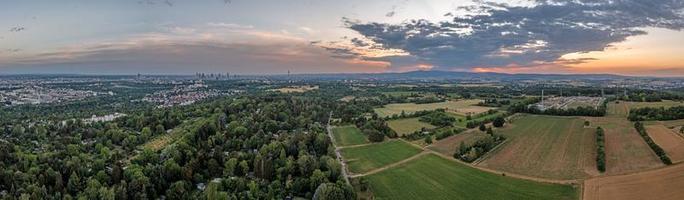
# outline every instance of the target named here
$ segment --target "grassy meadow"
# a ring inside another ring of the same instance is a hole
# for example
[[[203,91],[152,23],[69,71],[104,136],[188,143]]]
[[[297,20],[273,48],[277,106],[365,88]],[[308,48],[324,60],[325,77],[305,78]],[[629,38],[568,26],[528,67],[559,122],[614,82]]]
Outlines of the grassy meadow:
[[[350,148],[343,148],[341,153],[348,165],[349,170],[354,173],[364,173],[408,158],[421,152],[422,150],[398,139],[385,142]]]
[[[346,126],[334,127],[332,131],[336,146],[345,146],[363,144],[367,143],[368,141],[367,137],[357,128],[353,125],[348,125]]]
[[[429,199],[433,200],[446,199],[486,199],[491,200],[504,199],[508,200],[523,199],[578,199],[578,189],[570,185],[561,185],[535,182],[526,180],[517,179],[481,171],[433,154],[427,154],[415,159],[378,173],[367,176],[376,199],[394,199],[399,200],[408,199]]]

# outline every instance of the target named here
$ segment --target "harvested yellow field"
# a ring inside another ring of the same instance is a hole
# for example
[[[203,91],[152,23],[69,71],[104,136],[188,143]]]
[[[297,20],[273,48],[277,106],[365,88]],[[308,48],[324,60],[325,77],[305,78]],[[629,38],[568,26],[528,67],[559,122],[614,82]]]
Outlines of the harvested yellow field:
[[[306,85],[302,86],[293,86],[276,89],[272,89],[271,91],[275,91],[283,93],[301,93],[314,90],[319,89],[319,86],[311,86]]]
[[[444,109],[449,112],[451,112],[463,115],[472,114],[477,114],[482,113],[495,108],[478,106],[475,105],[483,100],[477,99],[471,99],[467,100],[449,101],[434,103],[422,104],[408,103],[404,103],[390,104],[386,105],[381,108],[374,109],[377,114],[381,117],[391,116],[395,114],[400,115],[402,111],[408,114],[419,111],[429,110]]]

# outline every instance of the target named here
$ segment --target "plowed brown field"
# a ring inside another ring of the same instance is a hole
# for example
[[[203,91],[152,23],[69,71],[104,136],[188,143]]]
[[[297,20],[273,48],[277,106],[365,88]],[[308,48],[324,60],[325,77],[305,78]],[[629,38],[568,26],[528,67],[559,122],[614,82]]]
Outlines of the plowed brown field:
[[[672,130],[662,125],[650,125],[645,127],[649,135],[654,141],[657,144],[662,148],[663,148],[672,161],[676,163],[684,160],[684,139]]]
[[[684,165],[680,164],[660,169],[625,175],[600,177],[587,180],[584,183],[583,196],[583,200],[638,200],[647,199],[670,200],[680,200],[684,198]]]

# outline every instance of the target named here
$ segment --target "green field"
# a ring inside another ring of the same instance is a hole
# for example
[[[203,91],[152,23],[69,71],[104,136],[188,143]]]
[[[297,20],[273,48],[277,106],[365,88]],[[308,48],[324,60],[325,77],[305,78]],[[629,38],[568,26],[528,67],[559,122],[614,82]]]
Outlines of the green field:
[[[412,133],[423,128],[432,129],[436,127],[432,125],[424,122],[419,121],[419,118],[406,118],[404,119],[400,119],[387,121],[387,125],[393,130],[400,136]]]
[[[489,168],[537,177],[561,179],[576,179],[590,176],[596,173],[595,154],[595,129],[589,128],[584,128],[583,119],[575,117],[565,117],[529,115],[518,119],[506,128],[495,131],[507,137],[507,141],[499,148],[490,153],[488,157],[478,165]]]
[[[403,160],[421,152],[421,149],[420,149],[400,140],[392,140],[392,141],[351,148],[345,148],[341,150],[342,155],[348,164],[349,170],[354,173],[363,173]]]
[[[578,191],[574,186],[542,183],[512,178],[485,172],[446,159],[433,154],[428,154],[378,173],[367,176],[376,199],[429,199],[433,200],[440,199],[485,199],[489,200],[502,199],[578,199]]]
[[[374,111],[381,117],[391,116],[395,114],[400,115],[403,111],[408,114],[418,111],[428,110],[445,109],[450,112],[458,113],[464,115],[468,113],[478,114],[484,112],[492,108],[487,107],[475,106],[474,105],[482,101],[478,99],[468,99],[470,100],[449,101],[434,103],[423,104],[407,103],[388,104],[380,108],[375,108]]]
[[[332,131],[336,146],[345,146],[363,144],[368,142],[368,141],[365,135],[357,128],[353,125],[348,125],[346,126],[334,127]]]

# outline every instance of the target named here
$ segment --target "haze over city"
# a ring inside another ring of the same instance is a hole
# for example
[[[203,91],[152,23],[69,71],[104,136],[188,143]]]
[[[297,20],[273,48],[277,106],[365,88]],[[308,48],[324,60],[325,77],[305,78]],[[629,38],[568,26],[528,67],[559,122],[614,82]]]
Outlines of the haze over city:
[[[2,3],[4,8],[0,15],[0,74],[193,74],[197,72],[247,74],[330,73],[402,72],[420,70],[520,73],[550,73],[571,74],[602,73],[645,76],[684,76],[684,31],[684,2],[680,0],[557,1],[549,0],[527,1],[484,1],[408,0],[374,1],[363,0],[337,1],[292,0],[278,1],[217,0],[199,1],[157,0],[123,1],[29,1],[9,0]]]

